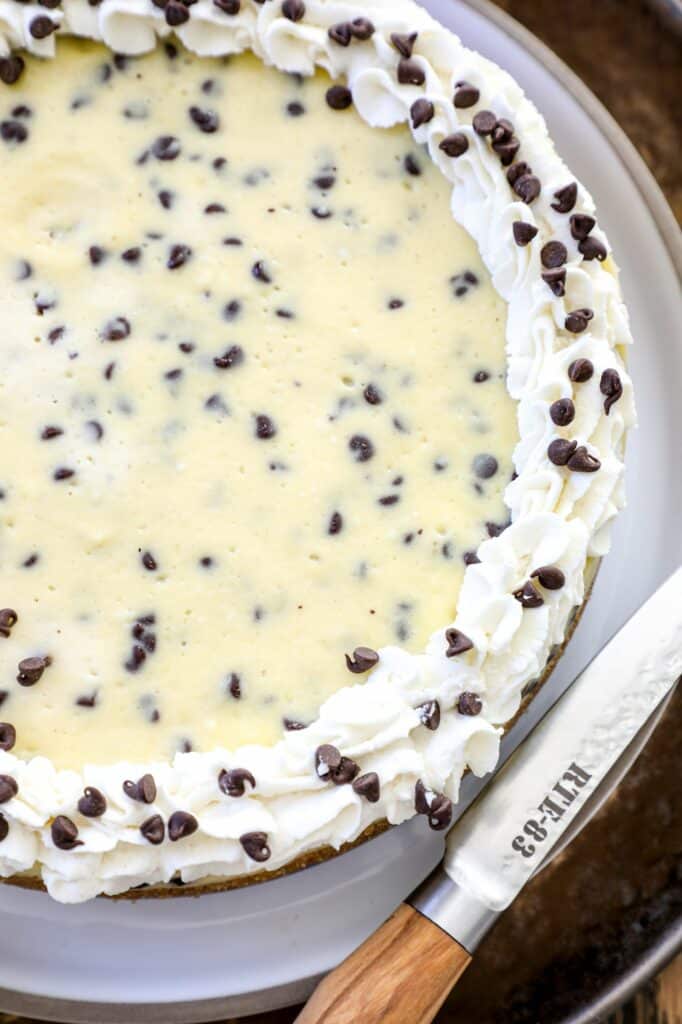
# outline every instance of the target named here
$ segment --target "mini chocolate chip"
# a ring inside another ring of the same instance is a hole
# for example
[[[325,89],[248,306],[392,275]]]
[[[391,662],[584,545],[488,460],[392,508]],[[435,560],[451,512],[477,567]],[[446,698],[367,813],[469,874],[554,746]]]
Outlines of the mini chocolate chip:
[[[419,705],[416,709],[422,723],[429,731],[436,731],[440,724],[441,716],[440,703],[436,700],[430,700]]]
[[[158,137],[152,145],[151,150],[153,155],[159,160],[164,161],[168,161],[176,159],[179,155],[181,151],[181,143],[176,137],[169,135]]]
[[[504,118],[500,118],[496,123],[492,133],[493,142],[498,143],[502,143],[507,142],[512,139],[514,131],[514,126],[510,121]]]
[[[530,609],[539,607],[544,604],[544,600],[530,581],[525,582],[522,586],[513,592],[513,596],[521,604],[523,608]]]
[[[559,267],[544,271],[541,276],[543,280],[548,286],[553,294],[557,297],[562,297],[565,293],[566,271],[565,267]]]
[[[283,0],[281,8],[282,14],[284,17],[293,22],[298,22],[304,17],[305,11],[305,6],[302,0]]]
[[[397,73],[397,79],[400,84],[407,84],[419,86],[425,83],[425,73],[421,65],[413,59],[409,58],[401,58],[398,64]]]
[[[289,116],[296,117],[302,116],[305,112],[305,108],[302,103],[296,101],[292,101],[287,104],[286,109]]]
[[[455,628],[448,628],[445,632],[445,638],[447,642],[446,657],[450,658],[455,657],[468,651],[473,649],[473,643],[469,637],[459,630]]]
[[[337,769],[340,765],[342,760],[342,756],[337,748],[330,744],[323,744],[316,749],[315,754],[315,768],[317,776],[324,781],[329,781],[333,770]]]
[[[111,320],[106,324],[101,333],[102,340],[118,342],[130,336],[131,331],[131,325],[127,318],[120,316]]]
[[[44,441],[51,441],[53,437],[59,437],[64,431],[60,427],[45,427],[40,436],[40,439]]]
[[[571,381],[577,383],[584,383],[592,378],[594,371],[594,367],[591,361],[586,358],[579,358],[570,363],[568,370],[568,376]]]
[[[578,249],[584,260],[589,261],[593,260],[604,261],[607,257],[608,253],[604,244],[598,239],[591,235],[579,242]]]
[[[507,141],[493,141],[492,147],[499,157],[502,166],[510,166],[520,147],[520,142],[515,136]]]
[[[270,857],[271,853],[267,840],[267,834],[262,831],[254,831],[241,835],[239,838],[240,843],[249,858],[259,863],[267,861]]]
[[[417,129],[418,127],[431,121],[435,113],[435,109],[432,102],[424,98],[419,98],[413,102],[410,108],[410,112],[413,128]]]
[[[513,190],[523,202],[529,205],[540,195],[541,189],[541,184],[538,178],[531,174],[522,174],[518,177],[514,179],[513,186]]]
[[[4,841],[9,833],[9,824],[5,816],[0,813],[0,842]],[[0,60],[0,76],[1,74],[1,58]],[[0,80],[2,80],[1,76]]]
[[[335,85],[327,89],[325,96],[326,102],[329,107],[334,110],[339,111],[349,108],[352,103],[352,93],[347,87],[340,85]]]
[[[286,731],[299,731],[304,729],[307,727],[305,723],[286,717],[284,717],[282,721],[283,726]]]
[[[455,108],[462,109],[470,108],[476,104],[480,97],[480,92],[476,87],[465,81],[461,81],[456,83],[453,101]]]
[[[199,128],[201,132],[209,134],[216,132],[219,127],[219,116],[214,110],[205,110],[196,106],[189,107],[189,116],[193,123]]]
[[[343,517],[338,511],[334,511],[330,517],[327,531],[329,535],[335,535],[341,532],[343,525]]]
[[[573,440],[567,440],[559,438],[552,441],[549,445],[547,451],[548,458],[552,464],[559,466],[563,466],[567,465],[569,458],[573,455],[577,448],[577,442]]]
[[[588,452],[586,446],[582,445],[577,447],[573,453],[569,458],[567,463],[568,469],[574,472],[581,472],[590,473],[598,471],[601,467],[601,463],[599,459]]]
[[[144,567],[149,571],[155,571],[158,567],[157,563],[151,552],[146,551],[141,554],[141,561]]]
[[[0,610],[0,636],[8,638],[13,627],[18,620],[18,615],[13,609],[5,608]]]
[[[564,323],[565,329],[572,333],[576,334],[581,333],[587,329],[589,321],[594,317],[593,310],[585,307],[571,311],[567,316]]]
[[[380,782],[379,777],[376,772],[369,772],[355,778],[352,783],[352,788],[357,794],[365,799],[370,803],[376,803],[380,798]]]
[[[38,40],[45,39],[54,32],[58,28],[58,24],[52,21],[52,19],[43,15],[38,15],[32,19],[29,25],[29,31],[32,37]]]
[[[440,831],[446,829],[450,824],[452,820],[453,810],[453,805],[450,799],[443,794],[437,794],[431,804],[427,814],[427,818],[430,828],[435,831]]]
[[[586,214],[575,214],[571,216],[569,221],[571,234],[574,239],[578,241],[583,241],[590,233],[596,224],[595,218]]]
[[[14,726],[9,723],[0,722],[0,750],[9,751],[15,746],[16,740],[16,731]]]
[[[54,820],[51,826],[51,834],[54,845],[59,849],[64,850],[71,850],[84,844],[78,838],[78,829],[71,819],[63,815],[58,815]]]
[[[488,521],[485,525],[489,537],[493,538],[499,536],[509,525],[509,521],[502,523],[497,523]]]
[[[476,476],[481,479],[489,479],[497,473],[499,467],[497,460],[490,454],[483,453],[475,456],[472,465],[473,470]]]
[[[497,123],[496,115],[491,110],[481,110],[473,118],[472,125],[477,134],[484,136],[491,135]]]
[[[414,45],[418,37],[417,31],[409,34],[401,33],[391,33],[390,38],[391,42],[395,48],[403,58],[410,58],[412,54]]]
[[[213,358],[214,365],[220,369],[228,369],[242,363],[244,359],[244,352],[240,345],[233,345],[221,356]]]
[[[541,262],[544,267],[548,269],[556,268],[562,266],[567,261],[567,251],[565,246],[560,241],[552,240],[543,245],[540,254]]]
[[[569,212],[574,208],[577,198],[577,182],[572,182],[554,192],[554,197],[555,201],[550,204],[551,208],[560,213],[564,214]]]
[[[96,706],[97,700],[97,691],[93,692],[95,693],[82,695],[76,698],[75,703],[77,706],[87,708],[92,708]]]
[[[173,203],[174,195],[171,191],[167,190],[161,190],[158,194],[159,200],[163,208],[167,210],[171,209]]]
[[[72,468],[66,467],[59,467],[54,471],[53,476],[54,481],[61,481],[65,480],[70,479],[75,476],[75,472]]]
[[[253,790],[256,786],[256,782],[253,775],[249,770],[242,768],[235,768],[230,770],[221,770],[218,777],[218,784],[221,791],[227,795],[234,798],[242,797],[246,791],[246,783],[248,783]]]
[[[565,575],[562,570],[555,566],[550,565],[539,567],[531,573],[531,578],[537,579],[540,584],[544,589],[551,590],[560,590],[565,584]]]
[[[455,132],[444,137],[439,144],[439,149],[451,157],[456,158],[464,154],[468,149],[469,144],[466,135],[460,132]]]
[[[93,436],[95,441],[100,441],[104,435],[104,428],[99,421],[94,420],[86,421],[85,425]]]
[[[23,143],[28,137],[28,130],[19,120],[7,120],[0,122],[0,137],[7,142]]]
[[[403,165],[407,173],[413,176],[420,176],[422,172],[420,165],[413,154],[407,154],[404,159]]]
[[[517,221],[513,223],[512,228],[514,240],[517,245],[522,247],[528,245],[534,239],[538,232],[538,227],[522,221]]]
[[[5,774],[0,774],[0,805],[8,802],[17,795],[19,786],[16,781],[12,776]]]
[[[241,8],[241,0],[213,0],[214,5],[220,10],[225,13],[232,16],[238,14]]]
[[[176,842],[191,835],[197,831],[198,827],[198,821],[191,813],[183,811],[177,811],[172,814],[168,820],[168,836],[171,842]]]
[[[254,278],[255,279],[263,283],[271,283],[272,279],[264,263],[262,260],[258,260],[253,265],[251,269],[251,273]]]
[[[600,391],[605,396],[604,407],[605,414],[608,416],[613,405],[619,400],[623,393],[622,383],[618,371],[612,368],[608,368],[603,371],[600,381]]]
[[[222,204],[218,203],[209,203],[204,209],[204,213],[208,215],[221,214],[226,212],[226,208]]]
[[[125,662],[124,667],[131,673],[137,672],[146,659],[146,653],[143,647],[139,645],[133,645],[130,658]]]
[[[346,48],[350,43],[353,34],[351,26],[349,22],[342,22],[331,26],[328,30],[328,35],[334,42]]]
[[[131,247],[122,252],[121,258],[124,262],[131,263],[135,263],[139,262],[142,252],[140,247]]]
[[[241,699],[242,695],[241,684],[241,679],[238,673],[232,672],[229,677],[228,684],[228,689],[231,696],[235,699]]]
[[[482,702],[479,696],[472,692],[465,691],[460,694],[457,700],[456,705],[458,713],[469,716],[476,716],[482,711]]]
[[[375,31],[373,23],[367,17],[359,17],[351,20],[351,26],[353,37],[359,41],[365,41],[372,37]]]
[[[105,813],[107,806],[107,802],[105,797],[99,789],[89,786],[84,788],[84,794],[78,801],[78,810],[84,817],[95,818],[100,817]]]
[[[480,383],[485,382],[490,379],[490,375],[488,371],[484,370],[480,370],[475,372],[472,379],[475,383]]]
[[[190,17],[190,12],[187,6],[179,0],[169,0],[165,8],[165,20],[170,27],[177,27],[187,22]]]
[[[573,401],[569,398],[562,398],[552,403],[549,410],[552,421],[559,426],[567,426],[574,420],[575,414],[575,407]]]
[[[192,249],[188,245],[182,244],[174,244],[169,251],[169,254],[166,265],[168,269],[173,270],[181,267],[192,257]]]
[[[89,248],[88,253],[90,263],[94,266],[101,264],[106,259],[107,253],[102,247],[94,245]]]
[[[277,432],[277,429],[272,419],[268,416],[264,414],[258,414],[255,418],[255,435],[260,439],[269,439],[275,436]]]
[[[415,809],[418,814],[427,814],[429,809],[429,804],[427,800],[427,791],[421,779],[418,779],[415,785],[414,796],[414,801]]]
[[[163,841],[165,837],[165,825],[163,819],[160,815],[155,814],[144,821],[140,826],[140,831],[142,835],[147,841],[153,845],[160,845]]]
[[[124,780],[122,787],[126,795],[134,801],[149,804],[153,803],[157,795],[157,789],[155,781],[152,775],[147,773],[135,782],[131,780]]]
[[[45,670],[51,663],[51,658],[48,656],[35,656],[24,659],[19,662],[17,680],[21,686],[28,687],[34,685],[39,681]]]
[[[353,435],[350,439],[348,444],[349,448],[354,454],[355,461],[361,463],[370,460],[374,454],[374,447],[371,441],[365,435]]]
[[[25,63],[22,57],[18,55],[11,55],[7,57],[0,57],[0,81],[7,85],[13,85],[20,79],[25,67]]]
[[[373,405],[379,405],[383,400],[383,395],[373,383],[368,383],[363,391],[363,396],[368,404]]]
[[[311,208],[311,212],[314,217],[319,220],[325,220],[331,218],[333,215],[332,211],[325,207],[313,206]]]
[[[379,662],[379,655],[375,650],[362,646],[354,648],[352,659],[347,653],[345,656],[346,665],[349,671],[354,674],[361,674],[367,672]]]

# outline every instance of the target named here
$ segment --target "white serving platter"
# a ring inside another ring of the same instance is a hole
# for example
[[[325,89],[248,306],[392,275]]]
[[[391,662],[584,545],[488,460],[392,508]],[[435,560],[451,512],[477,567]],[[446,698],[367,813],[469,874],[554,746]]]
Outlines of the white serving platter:
[[[176,900],[128,902],[97,900],[81,906],[61,906],[42,894],[0,885],[0,1009],[50,1020],[99,1024],[181,1024],[250,1014],[303,1000],[319,975],[331,968],[376,927],[440,858],[443,840],[418,819],[405,824],[332,861],[276,881],[232,892]],[[682,261],[678,229],[657,186],[629,142],[588,90],[551,54],[517,24],[481,0],[426,0],[425,6],[470,45],[511,71],[543,113],[560,152],[593,194],[622,271],[622,281],[636,341],[631,360],[641,423],[628,448],[629,507],[617,524],[612,552],[601,569],[588,610],[556,671],[517,728],[526,732],[590,657],[682,559],[679,511],[682,506],[682,444],[678,419],[682,386],[682,308],[679,279]],[[464,780],[462,809],[476,793],[476,779]]]

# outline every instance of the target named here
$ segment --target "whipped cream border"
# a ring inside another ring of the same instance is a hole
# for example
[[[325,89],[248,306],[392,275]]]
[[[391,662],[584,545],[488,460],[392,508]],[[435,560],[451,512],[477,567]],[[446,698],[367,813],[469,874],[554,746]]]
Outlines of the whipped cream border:
[[[631,339],[613,260],[583,262],[570,235],[568,216],[552,210],[553,192],[575,180],[554,149],[542,117],[509,75],[470,49],[411,0],[306,0],[304,18],[294,23],[282,15],[280,0],[243,0],[238,15],[226,15],[209,0],[199,0],[174,35],[197,56],[215,56],[249,51],[283,71],[312,74],[318,66],[350,87],[356,109],[370,126],[384,127],[408,121],[411,102],[424,96],[434,104],[435,117],[412,132],[453,186],[451,214],[474,238],[497,291],[507,303],[508,391],[518,404],[519,442],[513,455],[517,477],[504,492],[513,523],[499,536],[483,542],[477,552],[481,563],[467,566],[453,624],[473,640],[474,650],[447,660],[443,628],[434,633],[423,654],[410,654],[395,646],[380,649],[380,662],[363,684],[344,687],[322,705],[318,719],[302,731],[285,733],[276,746],[177,754],[171,763],[85,766],[82,772],[58,770],[43,756],[27,762],[0,750],[0,772],[16,777],[19,794],[1,807],[10,831],[0,846],[0,876],[10,876],[38,865],[49,894],[63,902],[80,902],[101,893],[118,894],[142,883],[164,883],[177,873],[188,883],[211,876],[233,877],[277,868],[321,845],[341,847],[381,818],[397,824],[413,815],[416,780],[456,801],[464,770],[481,775],[495,767],[502,725],[518,710],[524,687],[541,673],[554,646],[562,641],[572,610],[583,601],[586,560],[608,551],[610,521],[624,504],[622,455],[625,430],[635,422],[631,383],[620,354]],[[36,41],[28,31],[32,18],[46,14],[59,25],[58,32],[100,40],[117,53],[140,55],[171,35],[162,11],[149,0],[64,0],[60,9],[0,0],[0,57],[20,47],[44,58],[56,54],[55,34]],[[516,159],[528,161],[543,185],[541,194],[530,207],[514,196],[496,153],[471,127],[471,115],[481,108],[511,120],[522,146]],[[349,786],[324,783],[314,770],[314,751],[322,743],[331,743],[381,779],[380,801],[370,804]],[[152,846],[138,828],[153,813],[167,818],[177,809],[194,814],[200,827],[188,838]],[[602,461],[597,473],[570,473],[548,462],[547,445],[556,435],[574,438]],[[541,608],[525,610],[512,594],[538,565],[559,565],[567,580],[561,591],[545,591]],[[540,248],[552,238],[568,247],[566,295],[556,298],[541,277]],[[413,59],[426,73],[423,87],[397,84],[398,54],[389,39],[393,33],[419,32]],[[371,39],[342,47],[328,38],[329,26],[363,16],[376,28]],[[248,768],[258,784],[239,799],[223,795],[216,782],[221,768]],[[75,820],[83,845],[69,851],[55,848],[49,826],[58,813]],[[121,781],[152,772],[158,793],[151,806],[125,796]],[[619,371],[623,396],[605,417],[598,379],[608,367]],[[98,787],[107,799],[104,817],[85,819],[75,809],[85,786]],[[553,427],[547,409],[557,398],[574,396],[577,417],[566,432]],[[247,857],[238,837],[252,831],[265,832],[272,856],[263,865]],[[458,110],[451,103],[455,84],[465,79],[481,91],[474,109]],[[581,306],[595,311],[587,330],[577,336],[563,330],[566,313]],[[458,160],[445,156],[437,144],[455,130],[466,135],[470,147]],[[566,371],[578,356],[592,360],[594,377],[574,390]],[[435,732],[424,727],[415,706],[436,698],[441,706],[441,725]],[[484,709],[477,718],[459,714],[454,707],[463,690],[479,693]],[[514,244],[511,225],[518,219],[536,226],[538,234],[525,248]],[[574,212],[594,213],[594,202],[580,184]]]

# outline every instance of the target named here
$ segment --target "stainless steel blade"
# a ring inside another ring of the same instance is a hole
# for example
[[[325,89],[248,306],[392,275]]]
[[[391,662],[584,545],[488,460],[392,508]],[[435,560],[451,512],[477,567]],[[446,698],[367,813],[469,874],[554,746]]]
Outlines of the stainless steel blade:
[[[451,830],[443,870],[436,871],[410,899],[411,904],[434,920],[471,951],[502,909],[506,908],[548,854],[573,828],[611,769],[682,673],[682,567],[660,588],[599,653],[488,786],[485,793]]]

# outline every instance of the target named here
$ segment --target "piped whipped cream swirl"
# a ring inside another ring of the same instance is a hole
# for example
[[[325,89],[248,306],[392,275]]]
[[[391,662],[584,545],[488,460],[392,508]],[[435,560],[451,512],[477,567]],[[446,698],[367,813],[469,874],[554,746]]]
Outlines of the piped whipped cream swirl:
[[[610,522],[624,503],[622,455],[625,431],[635,422],[631,383],[620,356],[631,338],[613,261],[583,260],[571,235],[569,217],[554,208],[556,192],[575,180],[554,149],[542,117],[509,75],[471,50],[410,0],[370,0],[366,3],[307,0],[301,21],[285,18],[279,0],[243,0],[237,15],[228,15],[209,0],[199,0],[175,34],[188,49],[203,57],[249,51],[283,71],[310,74],[319,66],[350,88],[358,112],[372,127],[411,123],[410,106],[421,97],[433,103],[433,118],[412,131],[452,185],[452,216],[474,236],[498,293],[507,301],[508,391],[518,403],[520,441],[513,456],[517,477],[506,490],[512,525],[478,548],[479,563],[467,567],[453,626],[470,638],[474,648],[458,657],[446,657],[445,627],[434,634],[422,655],[387,646],[366,682],[337,691],[321,708],[318,719],[306,729],[285,734],[275,746],[177,754],[172,763],[87,766],[81,772],[59,771],[43,756],[27,762],[0,750],[0,772],[16,779],[19,793],[1,807],[9,829],[0,846],[0,874],[7,876],[38,866],[51,896],[69,903],[179,876],[186,882],[277,868],[314,848],[351,842],[378,819],[397,824],[415,813],[415,783],[456,801],[462,772],[488,773],[496,763],[501,726],[517,712],[525,686],[541,673],[554,646],[562,641],[570,615],[583,599],[586,561],[608,551]],[[162,11],[149,0],[67,0],[48,14],[59,30],[38,40],[30,30],[35,17],[47,14],[43,6],[0,0],[0,57],[21,48],[41,57],[54,57],[62,33],[100,40],[118,54],[143,54],[172,33]],[[590,359],[595,373],[581,387],[569,436],[601,461],[598,473],[570,472],[547,459],[548,443],[561,434],[548,415],[552,402],[576,396],[567,369],[577,359]],[[543,188],[530,206],[513,193],[497,153],[472,127],[472,114],[481,108],[511,121],[521,145],[516,159],[529,163]],[[329,743],[380,779],[380,799],[371,803],[349,785],[331,785],[315,772],[315,750]],[[199,828],[179,841],[152,844],[140,833],[141,824],[156,813],[166,822],[178,810],[194,816]],[[566,581],[561,589],[543,591],[543,606],[528,610],[513,596],[537,567],[560,567]],[[542,278],[541,249],[551,239],[567,248],[565,295],[555,295]],[[390,35],[418,32],[412,59],[424,73],[424,85],[399,84],[396,72],[399,56]],[[366,16],[375,28],[371,38],[341,46],[328,36],[330,26]],[[225,795],[216,783],[220,771],[237,767],[250,771],[257,784],[237,800]],[[69,850],[56,847],[50,827],[60,813],[78,821],[79,846]],[[122,781],[153,773],[157,792],[151,804],[133,800],[123,792]],[[80,817],[76,809],[85,787],[96,787],[107,799],[107,812],[99,818]],[[616,369],[624,392],[606,416],[599,380],[604,370]],[[265,865],[253,859],[239,837],[264,832],[270,855]],[[453,91],[462,80],[480,92],[475,109],[454,107]],[[594,313],[585,330],[576,335],[565,330],[567,314],[583,307]],[[417,706],[435,699],[441,707],[441,722],[435,731],[425,727]],[[479,694],[483,707],[478,716],[458,714],[455,706],[462,692]],[[453,132],[465,135],[469,148],[455,160],[438,147]],[[538,230],[527,246],[515,244],[512,226],[518,220]],[[591,195],[579,184],[573,213],[595,214]],[[609,247],[601,230],[591,235]]]

